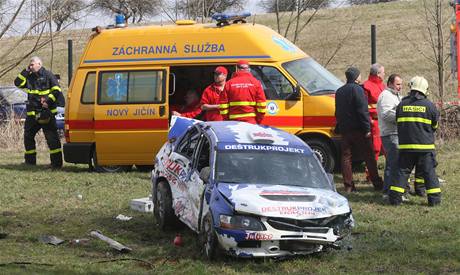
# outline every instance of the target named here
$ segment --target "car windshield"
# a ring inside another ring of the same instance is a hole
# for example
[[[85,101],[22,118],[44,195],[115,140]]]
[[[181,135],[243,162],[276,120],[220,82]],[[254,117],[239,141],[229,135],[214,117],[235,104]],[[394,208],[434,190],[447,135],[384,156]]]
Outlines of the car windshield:
[[[291,76],[295,78],[299,85],[303,87],[310,95],[315,95],[335,93],[338,88],[344,84],[339,79],[318,63],[311,58],[304,58],[302,59],[296,60],[284,63],[282,66],[286,69]]]
[[[244,151],[233,151],[231,152],[220,152],[217,157],[216,172],[218,182],[254,184],[279,185],[296,186],[326,189],[332,190],[333,189],[329,182],[327,177],[320,164],[313,155],[309,155],[294,153],[270,152]]]

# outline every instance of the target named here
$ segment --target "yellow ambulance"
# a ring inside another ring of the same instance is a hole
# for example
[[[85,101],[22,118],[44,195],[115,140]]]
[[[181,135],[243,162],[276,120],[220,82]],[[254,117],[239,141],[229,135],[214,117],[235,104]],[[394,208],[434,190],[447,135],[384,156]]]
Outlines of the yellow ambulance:
[[[164,25],[95,29],[84,51],[69,88],[65,118],[65,133],[64,156],[66,162],[87,164],[99,171],[116,171],[128,169],[135,165],[142,168],[152,166],[155,155],[167,138],[168,126],[170,118],[170,106],[184,104],[184,96],[187,90],[194,89],[201,93],[213,80],[212,73],[216,66],[224,66],[229,70],[228,77],[234,72],[237,61],[243,59],[250,61],[252,74],[261,81],[267,98],[267,110],[264,124],[277,127],[299,136],[310,145],[329,172],[337,162],[338,151],[333,130],[335,123],[334,110],[335,90],[343,84],[340,80],[288,40],[266,26],[245,22],[243,18],[221,18],[217,23],[201,24],[186,20],[177,21],[175,25]]]

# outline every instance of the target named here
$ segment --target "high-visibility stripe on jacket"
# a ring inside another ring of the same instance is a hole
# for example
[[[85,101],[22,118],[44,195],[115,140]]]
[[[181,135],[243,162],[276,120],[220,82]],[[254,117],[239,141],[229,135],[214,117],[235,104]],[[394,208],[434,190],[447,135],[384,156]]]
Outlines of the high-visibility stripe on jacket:
[[[403,98],[396,111],[396,119],[398,130],[399,149],[405,151],[421,152],[432,151],[435,149],[434,138],[434,133],[438,125],[439,113],[433,103],[417,92],[412,92],[410,96]]]
[[[19,88],[23,89],[28,95],[28,104],[26,105],[27,115],[35,115],[35,112],[42,109],[41,98],[45,98],[46,101],[52,113],[57,113],[57,106],[56,102],[59,96],[60,97],[62,92],[58,82],[54,74],[42,67],[37,73],[33,73],[24,69],[16,78],[13,83]]]
[[[234,74],[234,77],[227,82],[223,90],[220,94],[220,98],[219,102],[220,112],[224,120],[235,120],[244,121],[252,123],[261,123],[266,111],[266,98],[261,83],[249,72],[243,71],[239,71]]]

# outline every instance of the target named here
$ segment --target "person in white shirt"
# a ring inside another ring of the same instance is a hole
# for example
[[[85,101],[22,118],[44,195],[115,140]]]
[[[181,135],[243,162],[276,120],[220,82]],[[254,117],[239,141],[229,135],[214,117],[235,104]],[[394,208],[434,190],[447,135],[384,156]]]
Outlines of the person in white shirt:
[[[397,180],[398,166],[398,137],[396,119],[396,109],[401,100],[402,82],[401,76],[397,74],[393,74],[388,77],[387,88],[378,96],[377,107],[378,121],[380,130],[380,134],[382,142],[386,155],[384,175],[384,188],[383,186],[384,197],[387,195],[389,187],[393,181]]]

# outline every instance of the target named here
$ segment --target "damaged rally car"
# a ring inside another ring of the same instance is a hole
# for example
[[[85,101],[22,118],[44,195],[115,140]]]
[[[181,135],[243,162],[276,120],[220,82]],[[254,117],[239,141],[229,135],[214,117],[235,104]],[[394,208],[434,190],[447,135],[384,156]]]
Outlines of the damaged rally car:
[[[217,122],[205,122],[173,116],[167,142],[161,149],[155,158],[155,168],[152,172],[152,196],[155,220],[163,231],[175,226],[180,221],[198,233],[202,252],[206,258],[211,259],[221,250],[231,255],[241,257],[281,257],[319,252],[326,248],[336,248],[340,246],[340,240],[349,234],[354,223],[350,207],[346,198],[337,193],[331,175],[327,175],[311,149],[298,137],[274,128],[233,121]]]

